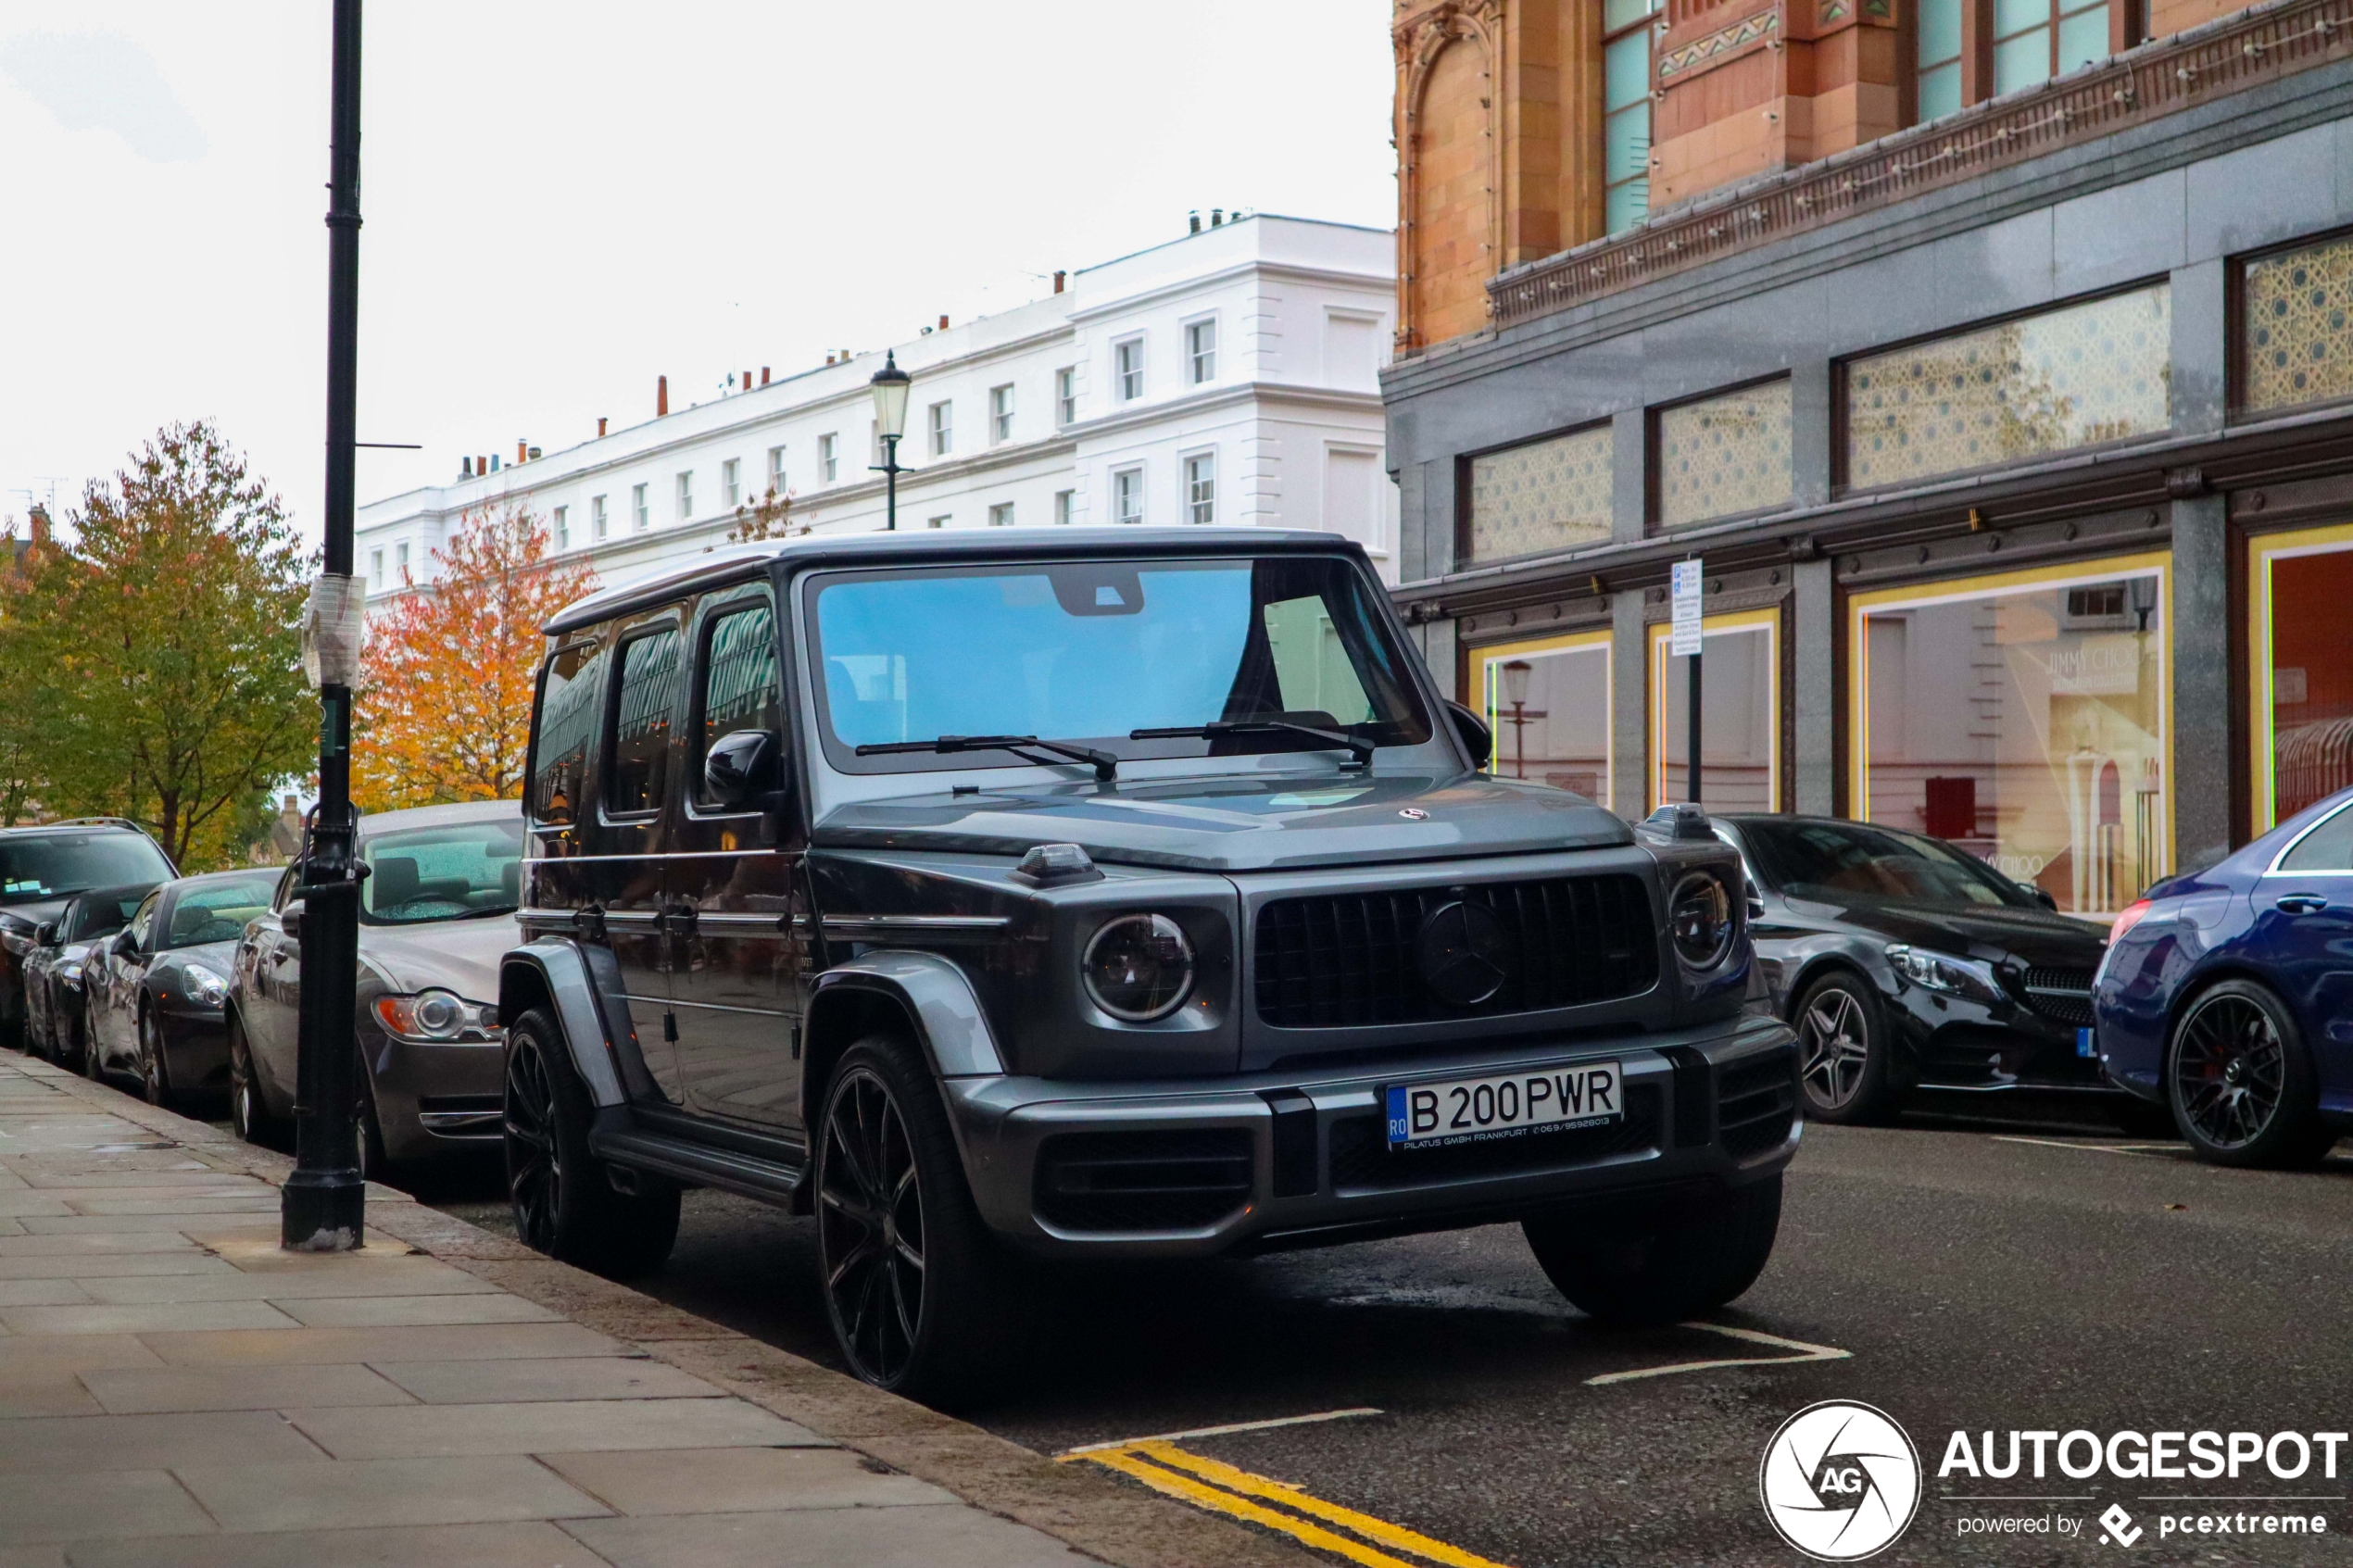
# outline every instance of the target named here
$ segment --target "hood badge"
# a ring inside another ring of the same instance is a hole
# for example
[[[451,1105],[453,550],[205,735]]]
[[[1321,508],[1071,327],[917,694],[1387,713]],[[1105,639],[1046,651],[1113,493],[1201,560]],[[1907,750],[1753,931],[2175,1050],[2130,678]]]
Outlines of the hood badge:
[[[1417,822],[1427,820],[1429,814],[1425,809],[1407,807],[1399,809],[1398,815],[1406,820]]]

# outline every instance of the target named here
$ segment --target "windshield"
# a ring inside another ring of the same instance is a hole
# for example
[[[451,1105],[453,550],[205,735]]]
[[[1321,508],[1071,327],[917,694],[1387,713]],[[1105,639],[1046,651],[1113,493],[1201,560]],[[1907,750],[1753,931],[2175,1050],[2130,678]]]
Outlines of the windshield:
[[[242,935],[246,922],[268,910],[280,872],[274,869],[182,888],[174,904],[170,925],[158,947],[168,949],[234,941]]]
[[[362,922],[373,925],[408,924],[489,916],[513,911],[519,901],[522,829],[519,813],[513,820],[479,821],[380,833],[364,839],[360,854],[371,872],[363,885]]]
[[[829,758],[852,771],[1025,765],[1002,752],[856,757],[855,747],[963,735],[1081,741],[1126,759],[1328,748],[1333,742],[1287,730],[1139,741],[1130,732],[1270,720],[1349,733],[1380,745],[1418,745],[1431,733],[1401,654],[1376,611],[1365,576],[1339,557],[1249,559],[1053,562],[857,574],[821,579],[813,594],[821,701]]]
[[[129,888],[86,893],[76,901],[74,917],[60,940],[69,943],[91,941],[113,935],[126,924],[151,886],[140,885]]]
[[[1740,826],[1763,875],[1785,895],[1839,904],[1862,899],[1955,908],[1983,907],[2040,908],[2028,895],[1971,855],[1933,839],[1860,823],[1748,822]]]
[[[48,834],[0,842],[0,905],[16,905],[60,898],[90,888],[145,881],[151,883],[172,877],[173,870],[157,847],[142,834],[127,831],[80,834]]]

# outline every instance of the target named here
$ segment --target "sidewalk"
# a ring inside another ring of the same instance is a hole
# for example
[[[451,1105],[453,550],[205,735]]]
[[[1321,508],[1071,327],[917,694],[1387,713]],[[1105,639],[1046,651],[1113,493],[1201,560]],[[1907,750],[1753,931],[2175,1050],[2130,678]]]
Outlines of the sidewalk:
[[[367,1247],[356,1255],[296,1255],[277,1249],[278,1181],[292,1162],[30,1058],[0,1054],[0,1568],[430,1566],[434,1568],[1082,1568],[1083,1563],[1299,1565],[1308,1560],[1270,1539],[1041,1456],[464,1224],[383,1186],[371,1186]]]

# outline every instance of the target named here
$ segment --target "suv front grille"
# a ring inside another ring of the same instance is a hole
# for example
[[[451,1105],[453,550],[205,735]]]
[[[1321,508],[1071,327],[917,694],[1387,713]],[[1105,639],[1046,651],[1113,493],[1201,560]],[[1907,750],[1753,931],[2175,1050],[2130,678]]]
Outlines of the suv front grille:
[[[2024,985],[2028,1006],[2038,1014],[2062,1023],[2080,1027],[2090,1026],[2094,1022],[2091,999],[2092,972],[2088,970],[2036,967],[2026,970]]]
[[[1573,1169],[1633,1150],[1654,1148],[1659,1141],[1661,1096],[1654,1085],[1632,1085],[1626,1089],[1626,1114],[1621,1120],[1593,1127],[1529,1134],[1448,1147],[1391,1152],[1388,1145],[1384,1120],[1377,1114],[1337,1118],[1330,1126],[1329,1170],[1335,1191],[1411,1187],[1434,1182]]]
[[[1065,1134],[1048,1138],[1041,1148],[1036,1168],[1033,1200],[1038,1217],[1060,1229],[1076,1232],[1194,1231],[1214,1224],[1241,1207],[1252,1197],[1253,1170],[1250,1134],[1241,1128]]]
[[[1776,1148],[1786,1140],[1797,1109],[1794,1050],[1779,1050],[1721,1069],[1718,1073],[1718,1128],[1724,1148],[1738,1160]]]
[[[1254,973],[1256,1010],[1263,1022],[1284,1028],[1350,1027],[1507,1014],[1592,1004],[1638,995],[1657,981],[1656,923],[1642,882],[1629,873],[1553,880],[1290,897],[1271,901],[1259,910],[1255,930]],[[1507,976],[1494,995],[1474,1005],[1454,1006],[1430,990],[1416,958],[1416,941],[1431,914],[1457,899],[1491,910],[1506,937]]]

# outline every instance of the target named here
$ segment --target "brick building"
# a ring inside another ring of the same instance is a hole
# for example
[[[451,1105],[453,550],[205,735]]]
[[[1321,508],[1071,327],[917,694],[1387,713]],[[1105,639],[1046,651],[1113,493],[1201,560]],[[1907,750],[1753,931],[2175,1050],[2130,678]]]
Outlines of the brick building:
[[[2206,861],[2353,777],[2353,0],[1406,0],[1394,13],[1401,177],[1399,358],[1383,376],[1390,459],[1402,495],[1400,601],[1432,665],[1499,721],[1499,768],[1591,790],[1629,817],[1687,796],[1683,665],[1666,647],[1669,565],[1694,555],[1706,563],[1703,795],[1707,804],[1841,813],[1956,838],[2085,916],[2112,910],[2161,873]]]

